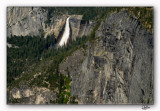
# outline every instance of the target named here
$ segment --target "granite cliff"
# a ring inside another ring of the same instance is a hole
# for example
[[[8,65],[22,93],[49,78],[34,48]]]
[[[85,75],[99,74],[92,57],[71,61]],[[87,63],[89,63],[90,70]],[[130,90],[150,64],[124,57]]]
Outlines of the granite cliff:
[[[83,36],[90,37],[94,30],[94,39],[89,40],[62,61],[58,66],[57,70],[52,73],[58,72],[66,77],[70,80],[65,87],[69,87],[65,91],[61,93],[57,86],[58,83],[52,84],[47,79],[51,77],[47,71],[52,70],[54,59],[41,61],[37,66],[34,63],[33,65],[26,74],[29,79],[24,82],[22,77],[16,78],[18,81],[14,87],[10,86],[7,90],[8,95],[7,99],[9,104],[14,104],[12,103],[21,104],[55,104],[58,97],[62,95],[69,99],[66,103],[70,105],[70,98],[75,96],[75,100],[80,104],[152,104],[154,103],[153,94],[153,64],[154,59],[153,52],[153,33],[143,28],[139,19],[131,15],[127,11],[113,12],[108,14],[105,19],[100,21],[100,25],[97,25],[98,21],[88,21],[82,20],[82,15],[71,15],[67,14],[57,15],[53,15],[49,24],[45,22],[47,19],[47,11],[42,8],[27,8],[9,7],[7,10],[7,34],[9,38],[14,35],[19,36],[41,36],[46,37],[49,35],[54,34],[57,39],[61,37],[64,31],[65,22],[67,17],[70,16],[70,30],[71,28],[70,36],[73,41]],[[46,85],[41,87],[34,84],[33,86],[29,86],[30,83],[38,78]],[[29,75],[31,71],[33,74]],[[55,51],[52,48],[51,51]],[[36,72],[32,72],[33,69]],[[67,97],[67,94],[71,96]]]
[[[7,10],[7,35],[8,37],[16,35],[17,36],[41,36],[43,35],[46,39],[47,35],[51,35],[54,34],[56,38],[61,36],[60,35],[63,33],[63,27],[65,26],[65,22],[68,16],[70,16],[70,23],[71,31],[75,33],[71,33],[71,37],[74,41],[76,38],[76,37],[80,37],[84,35],[86,36],[90,34],[91,31],[95,24],[95,22],[87,21],[82,20],[82,15],[70,15],[63,13],[65,14],[58,14],[60,15],[55,14],[50,18],[48,18],[52,21],[50,23],[46,23],[47,19],[48,19],[47,17],[48,11],[43,8],[37,7],[8,7]]]
[[[100,26],[96,32],[96,38],[93,42],[88,42],[86,50],[80,49],[73,54],[72,56],[68,57],[65,61],[60,64],[60,69],[61,73],[66,74],[70,74],[72,79],[71,94],[77,96],[79,104],[140,104],[144,103],[153,104],[153,35],[142,28],[141,29],[140,23],[136,18],[130,17],[125,11],[123,12],[110,14],[106,19]],[[80,58],[77,60],[76,58]]]

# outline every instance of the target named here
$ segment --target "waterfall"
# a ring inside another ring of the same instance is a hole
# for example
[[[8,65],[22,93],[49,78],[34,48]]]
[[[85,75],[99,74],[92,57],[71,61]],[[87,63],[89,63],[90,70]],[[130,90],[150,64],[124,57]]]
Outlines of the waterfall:
[[[66,21],[65,28],[63,35],[59,43],[60,46],[63,46],[65,43],[66,45],[70,34],[69,19],[69,16]]]

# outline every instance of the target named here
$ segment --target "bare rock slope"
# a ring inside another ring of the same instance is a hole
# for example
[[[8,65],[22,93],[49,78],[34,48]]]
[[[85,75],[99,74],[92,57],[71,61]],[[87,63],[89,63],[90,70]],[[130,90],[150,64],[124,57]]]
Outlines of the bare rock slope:
[[[71,33],[71,37],[74,41],[76,38],[76,37],[80,37],[84,35],[89,35],[91,31],[95,24],[95,22],[85,22],[85,25],[82,21],[82,15],[68,15],[64,13],[65,14],[57,14],[53,12],[53,14],[51,18],[49,18],[51,22],[50,23],[46,23],[47,19],[48,19],[47,17],[48,11],[43,8],[39,7],[8,7],[7,10],[7,35],[8,37],[16,35],[17,36],[40,36],[44,35],[45,39],[47,36],[47,35],[51,35],[54,34],[56,38],[60,36],[60,35],[63,30],[64,25],[65,27],[65,22],[67,18],[67,16],[70,16],[70,21],[71,31],[74,33]]]
[[[153,104],[153,34],[149,33],[145,29],[141,28],[140,22],[136,19],[128,15],[124,10],[123,12],[110,14],[106,19],[100,26],[96,32],[96,38],[94,41],[87,43],[88,48],[84,50],[80,49],[71,56],[66,59],[65,61],[60,64],[60,72],[64,74],[70,74],[72,79],[71,94],[78,97],[78,103],[81,104],[140,104],[144,103],[149,104]],[[87,54],[84,54],[86,50]],[[80,58],[77,61],[76,58]]]

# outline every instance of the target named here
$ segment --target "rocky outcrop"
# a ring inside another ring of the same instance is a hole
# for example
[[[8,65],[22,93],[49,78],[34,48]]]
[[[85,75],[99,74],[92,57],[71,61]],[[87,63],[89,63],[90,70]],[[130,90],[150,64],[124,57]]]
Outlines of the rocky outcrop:
[[[81,64],[82,65],[83,62],[85,58],[85,50],[81,49],[76,51],[72,54],[73,55],[68,57],[64,60],[63,61],[59,66],[60,69],[60,73],[65,74],[67,76],[71,76],[71,78],[74,78],[72,76],[74,76],[75,72],[76,74],[78,70],[79,72],[78,68]],[[76,58],[79,57],[78,59]]]
[[[25,8],[19,7],[8,7],[7,10],[7,36],[10,37],[11,35],[22,36],[40,36],[44,35],[45,39],[47,36],[48,35],[50,35],[54,33],[55,36],[58,37],[60,31],[61,31],[67,17],[66,15],[53,15],[53,17],[51,19],[51,23],[46,23],[47,17],[47,13],[48,13],[45,9],[38,7],[33,7],[35,8],[29,7],[23,7]]]
[[[65,22],[67,18],[67,15],[55,15],[51,18],[52,22],[49,24],[47,24],[47,28],[45,30],[44,28],[45,36],[46,39],[47,35],[49,35],[54,34],[56,38],[60,35],[60,33],[63,29],[64,25],[65,27]]]
[[[44,22],[46,21],[47,17],[47,12],[44,10],[43,9],[34,7],[35,8],[29,7],[23,7],[25,8],[19,7],[8,7],[7,10],[7,36],[11,37],[9,36],[13,35],[20,36],[27,36],[27,35],[31,36],[35,36],[39,35],[39,37],[41,33],[39,32],[43,32],[43,26],[45,26]]]
[[[90,35],[91,32],[96,23],[97,22],[89,21],[82,20],[82,15],[71,15],[70,19],[70,23],[72,32],[73,32],[71,38],[72,36],[72,40],[76,40],[76,36],[77,37],[87,36]]]
[[[64,62],[61,63],[60,67],[60,71],[64,74],[70,74],[72,79],[71,94],[78,97],[78,103],[81,104],[144,104],[142,103],[149,104],[153,104],[153,43],[153,34],[146,31],[145,29],[141,28],[140,22],[136,19],[128,15],[126,11],[117,13],[113,13],[108,16],[104,22],[102,22],[100,26],[96,32],[96,39],[92,42],[87,43],[88,48],[84,50],[87,51],[80,50],[71,56],[67,58]],[[86,54],[82,52],[88,52]],[[74,59],[78,57],[80,59]]]
[[[82,15],[74,15],[70,17],[70,22],[69,20],[70,24],[72,33],[73,31],[71,38],[72,36],[72,40],[76,40],[76,38],[78,35],[78,33],[80,29],[80,24],[82,17]]]
[[[51,104],[52,101],[56,101],[56,93],[55,93],[49,89],[42,87],[41,88],[39,87],[29,88],[29,87],[25,85],[21,85],[20,88],[14,88],[8,93],[9,101],[8,99],[8,104]]]
[[[81,21],[80,25],[81,23],[80,27],[79,34],[78,33],[79,37],[85,36],[89,36],[90,35],[93,28],[96,24],[96,22],[94,21],[87,21],[81,20]]]
[[[142,28],[139,20],[133,17],[128,15],[126,11],[117,13],[113,13],[107,16],[106,20],[101,22],[101,24],[95,34],[95,40],[88,42],[86,49],[81,48],[76,51],[70,56],[65,59],[59,66],[60,73],[70,77],[72,81],[71,90],[71,96],[77,97],[78,103],[81,104],[144,104],[154,104],[153,95],[153,33],[151,33]],[[31,36],[35,36],[44,34],[44,38],[54,33],[56,37],[63,33],[63,30],[67,16],[70,16],[71,37],[74,41],[77,37],[81,37],[84,35],[89,35],[96,23],[91,21],[82,21],[82,15],[54,15],[51,19],[51,23],[47,24],[45,22],[47,19],[47,11],[41,8],[36,8],[28,7],[24,8],[18,7],[7,7],[7,36],[10,37],[11,35],[24,36],[28,35]],[[34,87],[30,88],[26,86],[20,86],[20,88],[16,88],[8,89],[8,98],[9,104],[15,103],[34,104],[49,104],[56,100],[56,93],[47,88],[39,87]],[[13,47],[9,44],[6,44],[11,47]]]
[[[47,19],[48,19],[47,17],[48,11],[40,7],[8,7],[7,10],[7,35],[8,37],[16,35],[17,36],[40,36],[44,35],[45,39],[47,36],[47,35],[51,35],[54,34],[56,38],[60,36],[62,32],[66,20],[69,15],[70,17],[70,27],[72,32],[74,32],[71,35],[72,40],[74,40],[77,38],[75,37],[80,37],[84,35],[89,35],[95,23],[93,22],[85,22],[88,23],[84,25],[82,22],[82,15],[74,15],[60,14],[58,15],[53,13],[52,18],[50,18],[51,22],[50,23],[46,23]]]

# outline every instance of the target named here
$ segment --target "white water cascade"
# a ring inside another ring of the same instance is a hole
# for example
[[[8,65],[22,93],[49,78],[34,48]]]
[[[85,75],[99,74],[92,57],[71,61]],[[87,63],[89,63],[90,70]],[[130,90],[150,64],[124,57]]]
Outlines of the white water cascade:
[[[60,46],[63,46],[65,43],[66,45],[70,34],[69,19],[69,16],[66,21],[65,28],[65,30],[61,39],[59,43]]]

